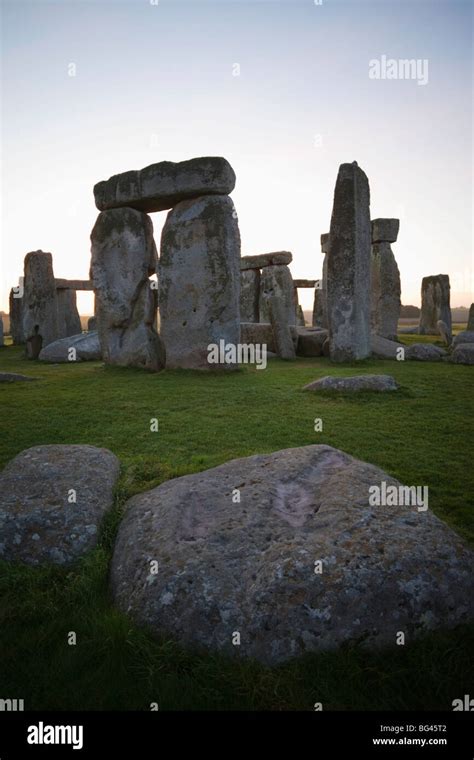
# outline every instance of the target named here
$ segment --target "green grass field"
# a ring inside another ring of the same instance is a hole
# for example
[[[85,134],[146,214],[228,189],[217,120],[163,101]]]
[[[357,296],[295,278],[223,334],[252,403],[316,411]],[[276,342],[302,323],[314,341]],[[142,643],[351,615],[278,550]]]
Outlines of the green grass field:
[[[26,447],[50,443],[86,444],[107,447],[120,458],[122,470],[113,511],[105,519],[98,548],[72,569],[30,568],[0,564],[0,697],[24,698],[26,709],[148,709],[153,701],[162,709],[312,709],[315,702],[323,702],[323,709],[451,709],[452,700],[473,690],[474,627],[437,633],[416,642],[373,654],[350,646],[331,654],[312,655],[273,670],[244,660],[196,654],[138,628],[112,606],[107,583],[108,567],[115,535],[127,498],[171,478],[205,469],[238,457],[316,443],[328,444],[377,465],[406,484],[429,485],[431,509],[474,545],[472,426],[474,403],[472,367],[450,364],[367,360],[352,366],[334,366],[326,359],[298,359],[294,365],[271,359],[265,372],[250,367],[230,374],[168,371],[156,375],[133,369],[105,368],[100,362],[54,365],[28,362],[17,347],[0,348],[0,371],[18,372],[39,377],[38,382],[1,385],[2,433],[0,440],[0,468]],[[304,384],[328,374],[348,375],[371,372],[392,374],[402,387],[397,394],[315,395],[302,392]],[[69,631],[77,632],[77,646],[67,645]],[[150,433],[150,419],[159,419],[159,433]],[[404,334],[405,344],[429,339]],[[315,417],[323,419],[323,432],[314,432]]]

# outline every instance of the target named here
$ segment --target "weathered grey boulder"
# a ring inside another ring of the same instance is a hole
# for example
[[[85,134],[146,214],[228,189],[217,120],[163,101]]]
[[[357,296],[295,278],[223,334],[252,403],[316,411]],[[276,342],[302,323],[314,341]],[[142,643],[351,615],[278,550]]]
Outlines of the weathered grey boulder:
[[[399,386],[393,377],[388,375],[376,375],[368,374],[348,377],[327,376],[312,382],[304,387],[303,390],[312,391],[332,391],[343,392],[374,391],[381,392],[397,390]]]
[[[387,359],[397,359],[404,355],[406,348],[403,344],[382,337],[376,334],[372,333],[371,338],[371,347],[372,355],[378,358]],[[400,352],[402,348],[404,352]]]
[[[67,564],[74,561],[96,545],[99,526],[103,515],[113,504],[113,490],[119,475],[119,460],[107,449],[84,445],[46,445],[30,448],[20,453],[8,464],[0,475],[0,559],[34,564],[47,563]]]
[[[270,299],[276,297],[282,304],[287,325],[296,326],[296,312],[295,291],[290,270],[287,265],[273,265],[264,267],[261,272],[260,287],[260,321],[265,322],[270,322]]]
[[[65,337],[74,336],[81,332],[81,322],[77,306],[77,302],[76,291],[72,289],[59,289],[57,292],[58,318],[58,324],[60,335]]]
[[[55,363],[59,363],[87,361],[96,361],[102,359],[101,348],[98,333],[95,331],[63,338],[56,341],[43,348],[39,355],[39,360]]]
[[[57,294],[53,269],[51,253],[39,250],[26,254],[24,261],[24,294],[22,300],[22,332],[25,340],[35,334],[35,325],[39,326],[38,334],[42,336],[44,346],[62,337],[59,326],[58,315]]]
[[[239,342],[240,324],[239,310],[240,290],[240,235],[232,201],[228,196],[218,196],[208,195],[193,201],[186,201],[177,205],[168,215],[162,232],[159,271],[159,295],[160,333],[165,343],[167,354],[167,368],[215,369],[218,365],[226,369],[235,369],[237,364],[209,364],[209,346],[219,345],[220,341],[235,345]]]
[[[264,267],[275,265],[288,265],[292,260],[292,252],[282,251],[249,256],[243,256],[240,260],[240,266],[241,270],[254,269],[260,269]]]
[[[370,648],[395,644],[398,631],[403,631],[409,641],[431,629],[456,626],[474,618],[474,556],[466,543],[429,511],[419,511],[416,506],[370,506],[371,488],[401,485],[384,471],[325,445],[313,445],[235,460],[204,472],[173,479],[146,493],[135,496],[129,501],[119,530],[111,566],[111,584],[115,603],[135,621],[183,644],[275,664],[309,652],[333,649],[351,641]]]
[[[468,343],[457,343],[452,352],[449,360],[455,363],[471,365],[474,364],[474,342]]]
[[[417,343],[405,348],[405,357],[406,359],[422,361],[439,361],[448,354],[441,348],[429,343]]]
[[[452,336],[451,332],[445,322],[438,320],[437,324],[437,328],[439,333],[445,344],[449,347],[452,341]]]
[[[274,294],[269,300],[270,320],[277,354],[280,358],[290,361],[295,360],[296,354],[291,332],[287,319],[287,313],[282,299]]]
[[[274,339],[272,327],[270,323],[241,323],[240,328],[240,344],[258,344],[267,346],[267,356],[269,352],[276,354],[276,347]],[[290,326],[290,331],[296,351],[298,340],[298,334],[296,326]]]
[[[391,243],[396,242],[398,235],[400,222],[399,219],[391,218],[379,218],[371,221],[372,236],[372,242],[377,243],[386,242]]]
[[[467,331],[474,331],[474,303],[470,306],[468,318]]]
[[[240,321],[245,322],[254,323],[259,321],[260,276],[260,270],[256,269],[249,269],[240,271]]]
[[[376,334],[391,340],[396,340],[401,304],[401,287],[399,270],[389,242],[372,243],[371,254],[371,328]]]
[[[142,212],[129,208],[120,208],[100,213],[91,234],[91,265],[90,274],[95,289],[97,326],[103,359],[108,364],[141,367],[155,372],[165,367],[165,351],[163,343],[154,328],[156,316],[156,292],[153,288],[148,276],[155,273],[157,264],[157,254],[153,236],[153,226],[150,218]]]
[[[461,343],[463,344],[470,343],[474,343],[474,331],[465,330],[460,332],[454,337],[452,342],[454,346],[455,346]]]
[[[24,344],[23,323],[22,311],[23,297],[15,297],[20,295],[18,291],[12,288],[9,295],[9,306],[10,328],[10,332],[13,344],[16,345]]]
[[[176,163],[167,161],[153,164],[139,171],[130,171],[116,175],[95,185],[94,192],[96,206],[100,211],[121,207],[129,207],[147,213],[170,209],[182,201],[213,194],[222,195],[230,193],[234,188],[236,179],[234,171],[226,159],[219,157],[200,157]]]
[[[442,320],[446,325],[451,333],[452,325],[450,303],[450,284],[448,275],[440,274],[439,275],[424,277],[422,281],[421,296],[422,301],[419,327],[418,334],[438,334],[437,324],[438,320]]]
[[[0,372],[0,382],[3,383],[3,382],[7,383],[14,382],[29,381],[36,380],[36,377],[28,376],[21,374],[12,373],[6,372]]]
[[[323,355],[323,346],[328,336],[328,331],[311,328],[298,328],[298,340],[296,352],[298,356],[309,357],[317,357]]]
[[[336,183],[330,231],[327,279],[327,300],[330,353],[331,360],[337,362],[351,361],[365,358],[370,355],[370,284],[371,250],[370,194],[368,180],[364,172],[354,163],[340,165]]]

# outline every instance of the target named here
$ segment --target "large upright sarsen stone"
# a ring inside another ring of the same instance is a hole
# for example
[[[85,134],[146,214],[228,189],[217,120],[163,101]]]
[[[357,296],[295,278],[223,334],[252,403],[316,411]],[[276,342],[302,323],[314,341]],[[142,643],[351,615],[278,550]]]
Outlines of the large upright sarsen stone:
[[[397,331],[401,305],[401,296],[400,273],[389,241],[372,243],[371,262],[371,325],[374,332],[382,337],[393,340],[397,339]]]
[[[363,171],[354,163],[340,165],[335,189],[330,231],[327,279],[327,299],[330,353],[330,357],[333,361],[340,362],[362,359],[370,355],[370,289],[371,243],[370,196],[368,179]]]
[[[58,323],[59,331],[61,336],[67,337],[79,334],[82,330],[80,316],[77,307],[77,302],[76,291],[72,289],[57,289]]]
[[[169,212],[162,232],[159,268],[159,299],[160,333],[166,346],[167,368],[215,369],[217,364],[208,362],[210,345],[219,345],[221,341],[235,346],[239,343],[240,327],[240,235],[232,200],[226,195],[208,195],[197,199],[180,203]],[[222,364],[226,369],[235,368],[236,364]]]
[[[240,318],[241,322],[258,323],[259,319],[260,276],[260,269],[247,269],[240,272]]]
[[[22,315],[23,297],[16,297],[20,295],[18,288],[11,288],[9,296],[9,306],[10,328],[10,332],[13,344],[18,345],[22,344],[25,340],[23,332]]]
[[[450,303],[450,285],[449,276],[444,274],[424,277],[422,281],[421,294],[421,311],[419,327],[419,334],[438,334],[437,322],[442,319],[451,333],[452,325]]]
[[[275,297],[281,301],[287,325],[296,326],[297,316],[297,305],[295,295],[295,289],[291,273],[287,265],[270,265],[263,268],[261,272],[260,285],[260,321],[265,323],[271,321],[270,316],[271,312],[270,305],[271,298]]]
[[[22,309],[22,330],[25,340],[34,335],[36,326],[38,326],[37,333],[42,336],[42,343],[43,347],[63,336],[59,330],[57,296],[53,269],[52,254],[39,250],[26,254],[24,261],[24,289]]]
[[[155,371],[163,370],[165,363],[164,347],[154,327],[156,316],[156,287],[153,291],[149,275],[156,273],[157,255],[151,219],[145,213],[129,208],[121,208],[100,213],[91,234],[91,266],[90,275],[93,282],[96,299],[97,326],[103,359],[106,363],[124,366],[136,366]]]

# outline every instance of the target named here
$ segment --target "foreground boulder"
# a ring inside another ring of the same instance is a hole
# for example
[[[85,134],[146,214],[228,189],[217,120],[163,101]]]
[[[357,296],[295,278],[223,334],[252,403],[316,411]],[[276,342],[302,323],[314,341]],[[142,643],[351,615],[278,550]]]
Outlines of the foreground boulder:
[[[305,386],[302,390],[315,391],[324,391],[328,390],[341,392],[374,391],[384,392],[397,390],[399,386],[393,377],[388,375],[360,375],[356,376],[346,377],[327,376],[319,379]]]
[[[461,364],[474,365],[474,343],[458,343],[455,347],[450,357],[450,361]]]
[[[119,460],[107,449],[84,445],[46,445],[30,448],[20,453],[8,464],[0,475],[0,559],[36,565],[47,562],[66,564],[74,561],[96,545],[100,521],[113,502],[113,490],[119,474]]]
[[[0,383],[6,383],[28,381],[37,380],[38,378],[32,376],[28,376],[21,374],[5,372],[0,372]]]
[[[170,209],[179,202],[210,194],[229,194],[234,188],[236,179],[234,171],[226,159],[219,157],[200,157],[177,163],[166,161],[154,164],[138,171],[130,171],[112,176],[106,181],[99,182],[94,188],[94,195],[97,208],[102,211],[114,208],[129,207],[147,213]]]
[[[96,331],[60,339],[50,344],[40,352],[39,359],[47,362],[58,363],[80,361],[96,361],[101,359],[101,349],[98,334]]]
[[[459,333],[454,337],[452,342],[454,346],[459,344],[474,343],[474,331],[465,330]]]
[[[408,641],[429,629],[454,626],[474,617],[474,555],[460,538],[429,511],[419,511],[417,507],[369,506],[369,488],[383,484],[400,485],[380,469],[326,445],[315,445],[235,460],[210,470],[174,479],[129,500],[119,531],[111,567],[112,592],[118,606],[137,622],[187,645],[248,657],[273,665],[308,652],[337,648],[348,641],[357,641],[371,647],[395,644],[397,631],[404,631]]]
[[[440,361],[443,357],[447,356],[446,350],[429,343],[417,343],[405,348],[405,358],[410,360],[425,361]]]

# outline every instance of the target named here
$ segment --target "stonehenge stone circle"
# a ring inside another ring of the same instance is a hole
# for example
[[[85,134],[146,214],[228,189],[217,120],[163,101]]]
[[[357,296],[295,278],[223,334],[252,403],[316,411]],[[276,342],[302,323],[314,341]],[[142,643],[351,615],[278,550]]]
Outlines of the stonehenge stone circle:
[[[400,294],[401,296],[400,273],[390,243],[396,241],[399,227],[399,219],[378,219],[372,221],[371,276],[371,327],[374,332],[382,337],[392,340],[396,339],[401,305]]]
[[[149,275],[156,273],[157,255],[151,219],[144,213],[131,208],[121,208],[100,212],[91,234],[91,274],[96,298],[97,324],[103,360],[109,364],[141,367],[155,372],[165,367],[165,350],[159,335],[154,328],[156,317],[156,289],[152,290]]]
[[[425,334],[438,335],[437,321],[441,320],[446,324],[450,334],[452,330],[452,325],[450,303],[450,287],[449,276],[444,274],[424,277],[422,281],[421,294],[421,311],[419,327],[419,334]]]
[[[355,162],[340,165],[335,188],[330,230],[327,278],[327,300],[330,352],[330,359],[335,362],[351,361],[366,358],[371,353],[370,336],[370,290],[371,244],[370,196],[368,179],[364,173]]]
[[[232,201],[227,195],[208,195],[193,200],[181,202],[169,212],[162,232],[159,266],[159,298],[160,332],[166,347],[168,368],[214,369],[219,366],[226,369],[237,368],[234,364],[211,365],[208,360],[210,345],[218,345],[221,340],[234,345],[238,345],[240,332],[239,302],[240,298],[240,235]]]
[[[51,254],[39,250],[26,254],[24,262],[24,292],[22,300],[22,329],[25,340],[34,335],[37,324],[43,340],[43,347],[62,336],[59,327],[57,297]]]
[[[0,559],[36,565],[48,562],[62,565],[72,563],[97,544],[99,524],[104,514],[113,505],[113,490],[119,475],[119,461],[111,452],[105,449],[87,445],[42,445],[24,450],[8,463],[0,475]],[[75,501],[70,499],[70,488],[75,491]]]
[[[253,322],[258,323],[260,319],[259,309],[260,289],[260,269],[246,269],[240,271],[240,320],[243,322]]]
[[[154,164],[138,171],[128,171],[111,177],[106,181],[99,182],[94,188],[95,204],[100,211],[122,207],[129,207],[147,213],[169,209],[182,201],[213,194],[220,195],[228,195],[234,188],[236,179],[234,171],[226,159],[219,157],[200,157],[177,163],[166,161]]]
[[[410,639],[433,629],[454,627],[474,619],[474,555],[468,544],[430,511],[419,512],[416,506],[371,506],[369,488],[383,484],[401,489],[401,484],[382,470],[326,445],[311,445],[230,461],[213,469],[170,480],[129,500],[119,529],[111,566],[111,585],[114,602],[136,622],[186,645],[275,664],[315,651],[333,650],[350,641],[362,642],[365,647],[392,646],[397,631],[403,630]],[[159,562],[159,573],[150,575],[150,557]],[[232,632],[241,631],[241,646],[232,646]],[[241,504],[233,504],[232,491],[239,488]],[[322,559],[322,575],[314,572],[315,559]]]

